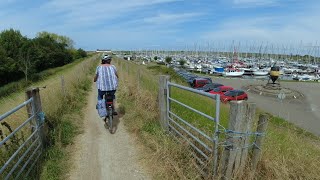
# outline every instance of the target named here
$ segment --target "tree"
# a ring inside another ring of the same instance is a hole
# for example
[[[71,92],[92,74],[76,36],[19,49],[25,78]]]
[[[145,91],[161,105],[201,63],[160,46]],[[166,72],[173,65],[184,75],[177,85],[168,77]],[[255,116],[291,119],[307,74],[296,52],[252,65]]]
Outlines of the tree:
[[[77,53],[80,58],[87,57],[87,52],[80,48],[77,50]]]
[[[5,30],[0,33],[0,86],[20,79],[24,77],[27,82],[30,76],[43,70],[64,65],[73,61],[73,55],[76,54],[80,57],[86,57],[86,52],[80,48],[77,50],[73,49],[73,41],[69,38],[65,36],[61,36],[57,34],[46,32],[38,33],[37,37],[30,39],[24,36],[18,30],[11,29]],[[76,52],[73,54],[71,53]]]
[[[165,62],[168,64],[170,64],[172,61],[172,57],[168,56],[165,58]]]
[[[184,59],[180,59],[179,62],[179,64],[183,67],[186,62]]]
[[[19,56],[19,52],[25,41],[27,41],[27,38],[22,36],[19,30],[10,29],[9,30],[5,30],[0,33],[0,52],[1,55],[0,60],[0,67],[1,65],[0,72],[1,76],[0,85],[8,83],[19,79],[23,77],[23,74],[19,69],[17,60]]]
[[[50,37],[58,43],[64,44],[69,49],[73,49],[74,47],[74,41],[70,38],[66,36],[60,35],[57,34],[44,31],[42,32],[37,33],[37,37],[44,37],[48,36]]]
[[[15,78],[15,73],[17,72],[17,68],[16,63],[12,58],[8,57],[7,57],[5,49],[0,45],[0,80],[0,85],[2,85],[8,83],[13,80],[17,80]]]
[[[35,72],[34,65],[34,61],[31,60],[35,57],[35,49],[32,41],[30,40],[29,40],[24,43],[24,44],[20,49],[18,59],[17,58],[19,70],[23,72],[25,76],[25,80],[27,83],[28,79],[28,75],[29,75]]]
[[[154,60],[157,61],[158,57],[156,56],[154,56]]]
[[[6,56],[11,58],[13,59],[17,59],[19,55],[19,50],[27,40],[27,38],[22,36],[19,30],[9,29],[9,30],[5,30],[0,33],[0,43],[6,53]]]

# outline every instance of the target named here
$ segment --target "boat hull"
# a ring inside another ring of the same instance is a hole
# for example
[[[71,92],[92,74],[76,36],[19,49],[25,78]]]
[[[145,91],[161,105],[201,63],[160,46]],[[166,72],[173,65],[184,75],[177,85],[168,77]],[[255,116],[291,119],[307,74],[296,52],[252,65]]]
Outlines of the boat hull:
[[[225,72],[224,71],[223,76],[228,77],[240,77],[244,75],[244,72]]]
[[[256,76],[265,76],[269,74],[269,72],[260,71],[257,71],[253,72],[253,75]]]

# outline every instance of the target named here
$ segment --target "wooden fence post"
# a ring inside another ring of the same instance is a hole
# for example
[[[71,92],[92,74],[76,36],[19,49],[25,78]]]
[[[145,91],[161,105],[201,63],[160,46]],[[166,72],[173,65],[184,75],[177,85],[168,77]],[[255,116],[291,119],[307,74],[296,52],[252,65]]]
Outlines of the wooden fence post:
[[[268,115],[264,114],[261,114],[259,117],[259,119],[257,129],[257,133],[260,133],[256,135],[255,145],[253,149],[252,164],[252,171],[255,172],[257,165],[260,159],[261,153],[261,147],[265,136],[261,135],[266,132],[267,127],[268,123]]]
[[[225,148],[222,158],[222,175],[224,179],[232,179],[236,175],[241,175],[241,172],[244,168],[246,164],[248,155],[248,150],[246,146],[248,145],[250,140],[246,133],[251,131],[252,124],[255,113],[255,107],[256,107],[254,103],[249,103],[241,101],[230,101],[230,117],[228,129],[228,132],[226,132],[226,139],[227,145]]]
[[[129,67],[127,62],[126,64],[126,68],[127,76],[129,76]]]
[[[65,86],[64,76],[61,76],[61,83],[62,93],[64,97],[66,97]]]
[[[140,81],[141,77],[141,70],[142,69],[138,68],[137,76],[138,88],[140,88],[141,84],[141,79]]]
[[[165,131],[168,131],[169,129],[168,125],[167,110],[167,83],[169,80],[169,76],[161,75],[160,74],[159,83],[159,89],[158,98],[159,102],[160,116],[160,123],[162,127]]]
[[[29,116],[31,116],[34,112],[37,127],[39,128],[39,135],[41,139],[42,143],[42,145],[44,145],[46,141],[46,137],[45,134],[43,117],[41,117],[42,109],[41,100],[39,90],[39,88],[31,88],[26,91],[26,98],[29,99],[32,97],[33,97],[33,109],[34,107],[33,111],[31,106],[27,107],[27,111]],[[33,130],[35,130],[34,128]]]
[[[243,132],[247,132],[251,133],[252,131],[252,126],[254,122],[256,109],[256,104],[254,103],[245,103],[246,105],[246,113],[244,122],[243,127],[241,130]],[[241,176],[244,170],[247,165],[248,161],[248,147],[247,148],[243,148],[241,152],[241,156],[238,172],[236,172],[237,174]],[[244,136],[242,140],[242,147],[248,146],[250,143],[251,137],[252,136]]]

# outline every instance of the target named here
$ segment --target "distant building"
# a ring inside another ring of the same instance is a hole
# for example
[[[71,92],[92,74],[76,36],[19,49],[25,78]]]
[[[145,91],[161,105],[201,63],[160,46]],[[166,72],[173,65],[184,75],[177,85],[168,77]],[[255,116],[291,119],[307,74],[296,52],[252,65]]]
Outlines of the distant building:
[[[112,51],[107,49],[108,50],[98,49],[95,51],[97,52],[110,53],[112,53]]]

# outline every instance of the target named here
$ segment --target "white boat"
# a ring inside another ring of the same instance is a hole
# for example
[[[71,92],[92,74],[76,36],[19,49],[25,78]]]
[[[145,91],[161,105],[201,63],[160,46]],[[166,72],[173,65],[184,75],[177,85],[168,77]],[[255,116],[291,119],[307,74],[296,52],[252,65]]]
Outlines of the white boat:
[[[227,68],[223,74],[223,76],[230,77],[240,77],[244,75],[244,71],[239,69],[233,68],[228,68],[228,70]]]
[[[244,75],[253,75],[253,72],[257,70],[258,69],[252,68],[240,68],[244,71]]]
[[[253,71],[253,75],[258,76],[265,76],[269,74],[269,71],[265,69],[259,69],[255,71]]]
[[[302,75],[295,75],[293,76],[293,80],[304,81],[316,81],[320,79],[319,75],[315,75],[317,76],[313,75],[304,74]]]

